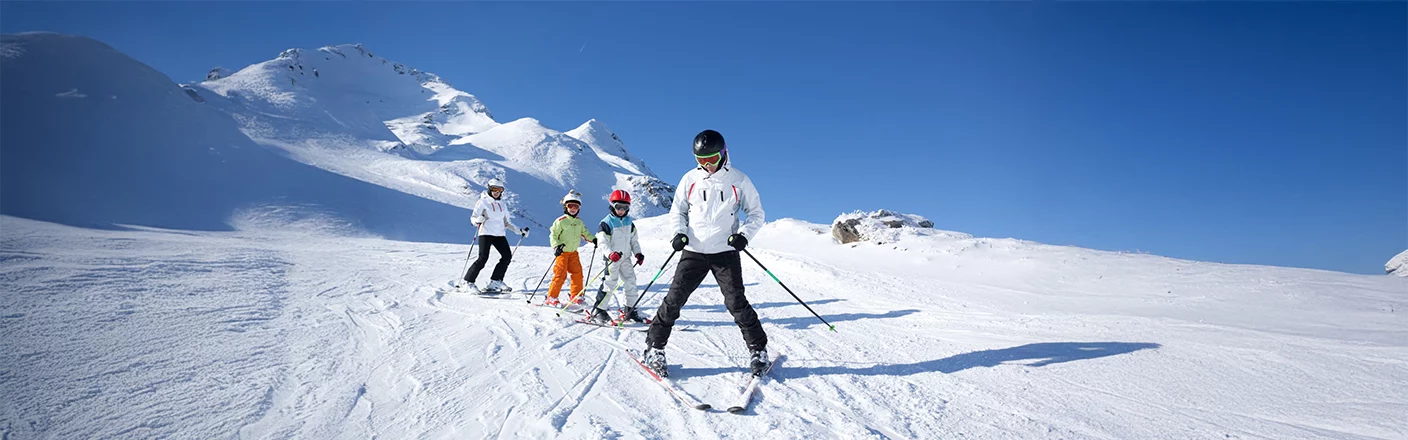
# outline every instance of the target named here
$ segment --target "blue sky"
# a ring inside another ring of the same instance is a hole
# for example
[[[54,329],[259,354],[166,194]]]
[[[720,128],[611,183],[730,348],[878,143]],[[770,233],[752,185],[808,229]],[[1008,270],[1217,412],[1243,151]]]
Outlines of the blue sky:
[[[826,223],[844,211],[886,208],[928,216],[942,229],[1110,250],[1140,250],[1178,258],[1382,273],[1383,263],[1408,245],[1408,2],[1270,2],[646,3],[290,3],[196,2],[28,3],[0,2],[0,32],[48,30],[96,37],[182,82],[200,79],[212,67],[242,68],[291,48],[361,42],[377,54],[432,73],[481,98],[501,122],[530,116],[564,132],[593,117],[606,123],[663,178],[673,182],[692,166],[687,146],[695,133],[709,127],[724,133],[737,164],[759,186],[769,218],[791,217]]]

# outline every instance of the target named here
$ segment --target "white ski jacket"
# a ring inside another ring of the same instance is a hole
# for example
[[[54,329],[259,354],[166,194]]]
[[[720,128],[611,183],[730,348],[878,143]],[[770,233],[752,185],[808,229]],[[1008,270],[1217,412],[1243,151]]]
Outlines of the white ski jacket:
[[[610,252],[619,252],[623,254],[622,261],[631,260],[635,254],[643,253],[638,241],[638,235],[633,221],[629,215],[625,217],[618,217],[609,213],[599,224],[599,231],[596,235],[599,242],[608,256]]]
[[[505,204],[501,201],[495,199],[486,192],[482,193],[472,212],[471,222],[478,228],[478,235],[506,236],[506,231],[512,231],[521,234],[520,229],[510,221],[510,214]]]
[[[735,250],[727,242],[729,235],[740,233],[751,242],[764,224],[765,218],[759,194],[749,178],[742,171],[726,165],[710,176],[701,166],[685,174],[677,188],[670,214],[673,230],[686,235],[688,239],[685,249],[696,253],[713,254]],[[746,222],[739,222],[739,211],[746,215]]]

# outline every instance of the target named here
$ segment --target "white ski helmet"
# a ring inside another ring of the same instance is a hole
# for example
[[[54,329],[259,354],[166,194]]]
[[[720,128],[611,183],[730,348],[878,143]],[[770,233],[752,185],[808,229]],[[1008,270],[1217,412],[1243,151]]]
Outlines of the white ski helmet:
[[[486,185],[487,189],[499,188],[501,191],[504,187],[504,183],[501,180],[497,178],[492,178]]]
[[[582,203],[581,198],[581,194],[573,190],[566,195],[562,198],[560,204],[565,207],[568,202],[576,202],[579,206]]]

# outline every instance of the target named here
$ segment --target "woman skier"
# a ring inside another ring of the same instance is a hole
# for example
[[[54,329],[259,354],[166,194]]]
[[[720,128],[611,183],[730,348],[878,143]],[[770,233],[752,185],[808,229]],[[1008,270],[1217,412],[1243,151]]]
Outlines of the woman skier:
[[[507,292],[512,289],[502,281],[511,260],[511,252],[506,235],[507,231],[513,231],[522,236],[527,236],[528,228],[519,228],[511,222],[511,216],[506,206],[501,200],[505,188],[503,182],[496,178],[488,182],[486,191],[481,195],[472,212],[471,223],[477,228],[478,258],[457,285],[460,289],[477,294],[490,294]],[[491,275],[489,283],[482,292],[475,283],[478,274],[487,263],[491,246],[498,251],[500,258]]]

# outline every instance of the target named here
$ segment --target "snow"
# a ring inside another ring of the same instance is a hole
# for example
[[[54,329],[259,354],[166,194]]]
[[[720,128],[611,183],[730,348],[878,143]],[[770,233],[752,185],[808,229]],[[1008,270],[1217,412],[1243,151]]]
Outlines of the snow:
[[[938,252],[830,244],[825,226],[783,219],[767,225],[750,251],[838,330],[833,334],[749,260],[743,268],[747,289],[775,349],[788,357],[742,416],[683,408],[617,349],[643,347],[643,334],[576,324],[515,298],[481,299],[439,290],[464,265],[467,246],[283,231],[93,230],[0,216],[0,280],[4,280],[0,389],[9,398],[0,408],[6,435],[28,437],[341,437],[705,438],[761,436],[875,438],[1401,438],[1408,433],[1408,401],[1399,389],[1408,377],[1403,279],[1295,269],[1214,264],[1050,246],[970,247],[960,255],[939,257],[962,245],[933,237],[915,237],[909,248],[930,239]],[[746,351],[713,283],[705,281],[680,319],[698,331],[676,331],[668,350],[673,375],[687,393],[718,407],[740,392]],[[516,290],[532,289],[553,258],[547,247],[523,246],[505,278]],[[643,288],[669,253],[662,217],[641,220],[647,262],[635,270]],[[673,262],[642,303],[657,306],[673,269]]]
[[[282,218],[335,217],[357,229],[385,238],[440,241],[469,241],[459,229],[467,216],[466,210],[334,174],[289,160],[249,139],[226,113],[197,102],[166,76],[92,39],[47,33],[4,35],[0,43],[15,55],[0,65],[0,97],[0,138],[4,159],[0,164],[0,210],[7,214],[68,224],[107,227],[120,223],[198,230],[229,230],[246,215],[279,211]],[[59,97],[55,94],[77,89],[87,98]]]
[[[1398,254],[1387,262],[1385,266],[1386,273],[1392,274],[1404,277],[1408,277],[1408,250],[1405,251]]]
[[[667,211],[674,188],[651,173],[602,123],[592,120],[570,133],[558,132],[529,117],[499,124],[483,102],[434,75],[375,55],[362,45],[338,45],[311,50],[292,48],[275,58],[188,87],[202,99],[235,117],[244,133],[256,143],[281,150],[294,160],[339,174],[461,208],[471,208],[490,178],[506,179],[510,205],[525,224],[548,225],[561,213],[556,201],[570,189],[604,200],[612,190],[623,189],[644,195],[635,206],[637,213],[652,215]]]
[[[1395,439],[1408,437],[1408,354],[1408,278],[1253,265],[1231,265],[984,237],[922,226],[924,219],[887,211],[842,213],[892,235],[840,245],[828,225],[783,218],[768,222],[748,248],[771,275],[745,255],[742,277],[774,350],[787,356],[741,415],[722,412],[742,389],[747,351],[713,281],[706,280],[690,298],[668,348],[671,373],[685,392],[717,408],[708,412],[683,408],[626,357],[620,348],[644,348],[644,334],[579,324],[523,301],[554,260],[541,227],[516,251],[505,281],[519,292],[504,299],[474,298],[445,288],[467,264],[466,206],[491,176],[509,180],[508,201],[528,220],[554,217],[562,185],[576,185],[604,198],[603,187],[652,178],[626,153],[616,154],[603,125],[562,133],[529,118],[464,128],[431,154],[378,150],[376,142],[404,142],[372,129],[392,106],[316,116],[326,95],[276,88],[247,68],[216,81],[184,86],[94,40],[53,34],[20,34],[0,38],[3,168],[0,191],[0,438],[976,438],[1146,438]],[[635,272],[644,294],[646,313],[658,306],[674,271],[665,216],[637,219],[646,261]],[[293,50],[269,63],[298,61],[323,76],[343,74],[354,61],[380,66],[379,58],[360,46],[333,46],[316,51]],[[403,91],[434,82],[432,75],[388,61],[386,82],[412,77]],[[837,329],[833,332],[791,296],[771,274]],[[57,96],[74,89],[87,98]]]

